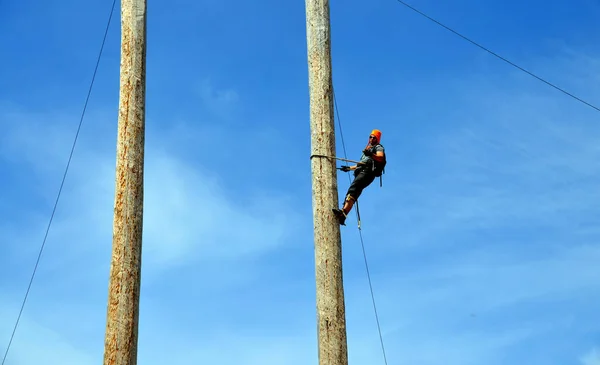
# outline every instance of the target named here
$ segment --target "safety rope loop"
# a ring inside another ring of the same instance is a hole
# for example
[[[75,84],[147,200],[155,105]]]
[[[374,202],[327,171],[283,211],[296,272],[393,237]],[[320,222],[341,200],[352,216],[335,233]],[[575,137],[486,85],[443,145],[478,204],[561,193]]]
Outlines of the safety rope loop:
[[[330,159],[335,159],[335,157],[325,155],[317,154],[313,154],[310,156],[310,160],[311,160],[316,157]]]

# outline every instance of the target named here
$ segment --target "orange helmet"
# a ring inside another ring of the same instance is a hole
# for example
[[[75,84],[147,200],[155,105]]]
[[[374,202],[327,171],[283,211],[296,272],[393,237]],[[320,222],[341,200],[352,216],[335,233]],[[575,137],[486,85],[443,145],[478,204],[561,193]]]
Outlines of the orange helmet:
[[[373,129],[370,135],[376,137],[377,141],[377,143],[380,143],[381,139],[381,135],[382,135],[381,131],[377,129]]]

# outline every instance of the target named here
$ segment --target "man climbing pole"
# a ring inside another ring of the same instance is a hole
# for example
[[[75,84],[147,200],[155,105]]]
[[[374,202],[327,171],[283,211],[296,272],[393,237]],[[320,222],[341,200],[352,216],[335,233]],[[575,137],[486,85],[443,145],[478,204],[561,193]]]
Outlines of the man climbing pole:
[[[345,221],[348,214],[364,189],[370,185],[376,177],[381,176],[386,163],[386,157],[384,147],[380,144],[381,138],[381,131],[374,129],[369,136],[369,143],[363,151],[360,161],[355,166],[343,166],[339,169],[345,172],[354,171],[354,179],[348,189],[343,207],[340,209],[334,208],[332,209],[340,224],[345,226]]]

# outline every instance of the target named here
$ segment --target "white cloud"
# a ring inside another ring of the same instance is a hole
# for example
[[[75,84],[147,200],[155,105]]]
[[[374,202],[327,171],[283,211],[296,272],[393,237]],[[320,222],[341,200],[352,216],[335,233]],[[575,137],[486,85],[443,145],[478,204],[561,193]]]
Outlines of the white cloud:
[[[220,179],[211,168],[212,159],[204,160],[194,163],[180,158],[185,152],[167,140],[153,140],[159,145],[146,143],[144,221],[144,257],[150,268],[187,262],[197,259],[205,260],[245,258],[274,249],[286,239],[292,213],[283,215],[278,212],[289,210],[285,202],[276,196],[262,196],[234,201],[220,185]],[[112,229],[112,212],[114,201],[114,149],[85,148],[90,136],[79,142],[59,207],[59,212],[52,228],[52,236],[65,238],[77,233],[81,236],[92,234],[92,242],[100,235],[107,239]],[[47,186],[57,186],[65,165],[67,155],[58,151],[66,151],[72,132],[61,123],[50,123],[59,119],[46,116],[47,124],[41,124],[36,116],[14,114],[2,118],[5,144],[2,155],[6,158],[25,160],[46,184],[46,198],[49,204],[57,192]],[[18,120],[18,124],[8,123],[9,120]]]
[[[204,293],[218,291],[229,298],[228,287],[238,288],[254,281],[261,257],[283,247],[296,230],[290,225],[296,214],[287,204],[287,197],[275,194],[235,197],[224,188],[218,172],[211,168],[211,160],[193,161],[185,157],[188,150],[169,137],[168,131],[156,138],[151,130],[146,147],[146,171],[142,295],[146,300],[148,312],[142,314],[145,326],[150,326],[162,311],[171,311],[156,290],[166,280],[173,283],[171,290],[201,311]],[[114,142],[105,129],[96,123],[103,118],[93,115],[87,119],[76,151],[42,259],[10,357],[13,364],[39,363],[46,353],[53,353],[45,363],[91,363],[101,355],[98,344],[82,348],[82,341],[73,336],[85,326],[91,326],[96,337],[101,339],[103,332],[112,228],[114,192]],[[45,115],[42,124],[38,116],[22,112],[5,112],[0,114],[0,125],[3,129],[0,159],[17,163],[19,174],[35,180],[41,190],[28,192],[28,199],[43,197],[46,208],[15,209],[17,219],[2,223],[3,237],[13,237],[2,251],[9,253],[2,271],[13,272],[12,283],[3,280],[0,285],[6,294],[5,307],[11,309],[2,315],[3,323],[12,323],[12,315],[22,294],[22,284],[26,285],[49,215],[63,171],[72,139],[72,129],[66,126],[63,119]],[[155,346],[149,346],[140,355],[156,359]],[[61,324],[67,318],[81,323],[66,327]],[[255,348],[249,346],[247,355],[258,357]],[[24,353],[27,348],[39,348],[40,352]],[[20,205],[19,200],[9,200],[9,204]],[[271,339],[265,339],[263,346],[270,346]],[[38,344],[45,339],[44,347]],[[37,314],[37,322],[31,317]]]
[[[455,104],[457,120],[473,119],[455,128],[447,128],[421,149],[429,156],[416,156],[418,167],[395,165],[402,172],[385,174],[383,190],[374,185],[360,206],[371,272],[390,365],[407,362],[423,364],[497,364],[502,354],[526,361],[532,356],[527,347],[531,341],[546,342],[555,332],[575,343],[584,321],[573,314],[582,299],[597,299],[599,278],[595,263],[600,259],[596,228],[587,221],[596,214],[599,151],[592,134],[599,131],[584,114],[578,114],[580,129],[567,118],[574,109],[553,96],[531,97],[530,92],[502,94],[473,83],[462,87],[469,104]],[[275,294],[265,295],[255,316],[245,316],[250,294],[258,295],[255,260],[288,244],[297,219],[283,197],[234,196],[225,186],[222,176],[202,160],[203,152],[190,153],[181,142],[201,145],[196,137],[180,134],[186,129],[178,129],[179,138],[160,130],[162,142],[149,143],[146,170],[145,265],[146,275],[140,339],[140,362],[180,363],[216,361],[221,363],[302,364],[316,360],[316,327],[314,323],[313,272],[303,272],[299,282],[311,288],[310,296],[273,276],[259,277],[295,299],[278,303]],[[46,253],[41,269],[55,276],[40,275],[30,305],[16,343],[23,348],[35,348],[38,340],[34,332],[47,334],[45,355],[55,347],[71,353],[60,355],[84,365],[101,356],[109,244],[111,236],[114,177],[113,140],[93,146],[86,137],[79,146],[51,236],[52,248]],[[48,123],[37,133],[28,127],[29,114],[11,115],[20,125],[3,123],[2,157],[21,163],[37,176],[47,204],[51,204],[63,168],[71,136]],[[357,236],[351,224],[344,229],[346,296],[351,361],[380,363],[380,349]],[[56,310],[70,291],[93,293],[95,305],[81,300],[61,310],[73,313],[78,306],[87,308],[73,318],[92,318],[97,344],[87,346],[61,325],[69,315]],[[36,217],[30,231],[43,232],[47,210],[19,213],[19,222],[2,225],[14,237],[31,237],[31,246],[37,248],[39,235],[19,232],[21,222]],[[279,323],[278,332],[260,321],[264,312],[285,313],[303,323]],[[54,321],[38,317],[30,306],[41,302],[53,311]],[[580,360],[586,365],[596,364],[597,352],[593,351]],[[78,276],[65,263],[80,259]],[[298,257],[278,257],[273,260],[282,266]],[[220,127],[208,126],[205,130],[228,136]],[[311,232],[309,211],[302,232]],[[11,358],[21,360],[22,353],[18,346]],[[176,288],[157,290],[165,281]],[[226,316],[230,324],[214,324]],[[35,319],[39,328],[26,325]],[[483,95],[475,100],[472,89]],[[223,283],[237,285],[228,291]],[[303,252],[313,250],[309,243]],[[221,296],[210,296],[218,289]]]
[[[597,348],[594,348],[591,350],[585,355],[581,357],[580,362],[583,365],[600,365],[600,353]]]
[[[213,84],[213,82],[209,77],[199,84],[197,92],[199,96],[201,104],[203,107],[217,117],[226,119],[232,116],[234,109],[238,106],[239,96],[235,90],[231,89],[218,89]]]
[[[63,335],[65,326],[70,328],[71,324],[67,324],[62,328],[50,328],[37,322],[28,315],[24,315],[19,322],[19,326],[6,359],[6,365],[40,364],[57,365],[61,364],[70,365],[91,365],[97,363],[97,359],[92,356],[83,343],[67,338]],[[5,301],[0,306],[0,322],[6,325],[1,327],[0,335],[2,339],[1,356],[4,356],[13,327],[17,312],[16,307],[11,306],[9,311]]]
[[[239,257],[247,257],[275,248],[283,241],[287,234],[286,229],[289,225],[288,216],[277,213],[288,209],[283,203],[271,198],[265,198],[258,201],[252,199],[245,205],[232,201],[220,186],[218,178],[212,174],[208,168],[202,167],[198,170],[164,155],[155,155],[148,170],[148,193],[146,201],[145,228],[149,255],[162,262],[177,259],[199,258],[203,260],[220,260]]]
[[[443,362],[449,364],[501,363],[498,353],[523,362],[539,357],[551,362],[560,349],[552,348],[544,355],[527,350],[532,342],[546,344],[561,340],[574,345],[597,328],[588,322],[593,306],[587,305],[598,300],[600,274],[594,269],[600,257],[599,234],[595,218],[599,214],[600,152],[596,136],[600,134],[597,113],[561,94],[544,89],[519,77],[507,77],[503,73],[502,80],[463,79],[455,88],[461,92],[454,95],[441,95],[450,107],[439,107],[443,120],[433,120],[423,129],[411,127],[411,135],[395,137],[391,126],[385,126],[388,150],[395,153],[380,190],[377,180],[360,203],[363,229],[379,313],[388,350],[388,360],[428,364]],[[366,283],[361,293],[354,287],[348,294],[349,311],[356,311],[357,302],[366,303],[369,293]],[[344,235],[346,250],[358,255],[356,231],[350,225]],[[578,94],[597,95],[600,90],[592,85]],[[582,74],[597,74],[598,69],[576,70]],[[571,71],[552,69],[567,78]],[[416,130],[430,133],[425,137],[415,134]],[[437,98],[433,90],[426,98]],[[373,342],[377,335],[373,329]]]
[[[316,350],[313,345],[313,336],[307,336],[302,329],[301,333],[293,334],[289,330],[284,334],[264,334],[259,330],[255,333],[215,330],[211,338],[197,337],[193,336],[189,337],[164,338],[160,336],[147,336],[147,344],[161,344],[161,351],[154,351],[158,346],[147,346],[140,350],[140,362],[158,364],[167,362],[175,364],[198,363],[207,362],[211,363],[257,365],[300,365],[316,361]]]
[[[595,137],[600,134],[600,125],[597,121],[597,113],[586,106],[560,93],[514,76],[483,82],[480,75],[461,80],[455,87],[460,93],[443,96],[450,106],[439,111],[447,117],[442,121],[432,121],[427,138],[416,137],[412,145],[419,149],[406,156],[394,155],[384,178],[383,190],[374,184],[363,201],[363,221],[378,230],[385,228],[397,239],[397,247],[453,243],[445,238],[450,234],[482,233],[487,230],[512,228],[525,229],[529,227],[570,230],[572,234],[592,228],[588,213],[600,202],[600,193],[594,187],[600,180],[600,148]],[[591,69],[573,69],[582,62],[576,59],[571,62],[567,71],[552,73],[561,80],[572,72],[585,74],[597,72]],[[398,208],[387,210],[380,219],[374,218],[377,211],[376,206],[392,200]],[[599,95],[600,89],[592,85],[580,94]],[[391,147],[401,142],[392,133],[388,133],[388,143]]]

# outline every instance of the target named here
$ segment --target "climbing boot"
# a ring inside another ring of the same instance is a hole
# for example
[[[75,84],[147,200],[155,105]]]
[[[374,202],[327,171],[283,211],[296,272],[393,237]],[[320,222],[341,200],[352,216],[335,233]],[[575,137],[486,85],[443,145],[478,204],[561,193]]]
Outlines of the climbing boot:
[[[336,217],[340,225],[344,225],[345,226],[346,215],[343,210],[335,208],[332,209],[332,210]]]

